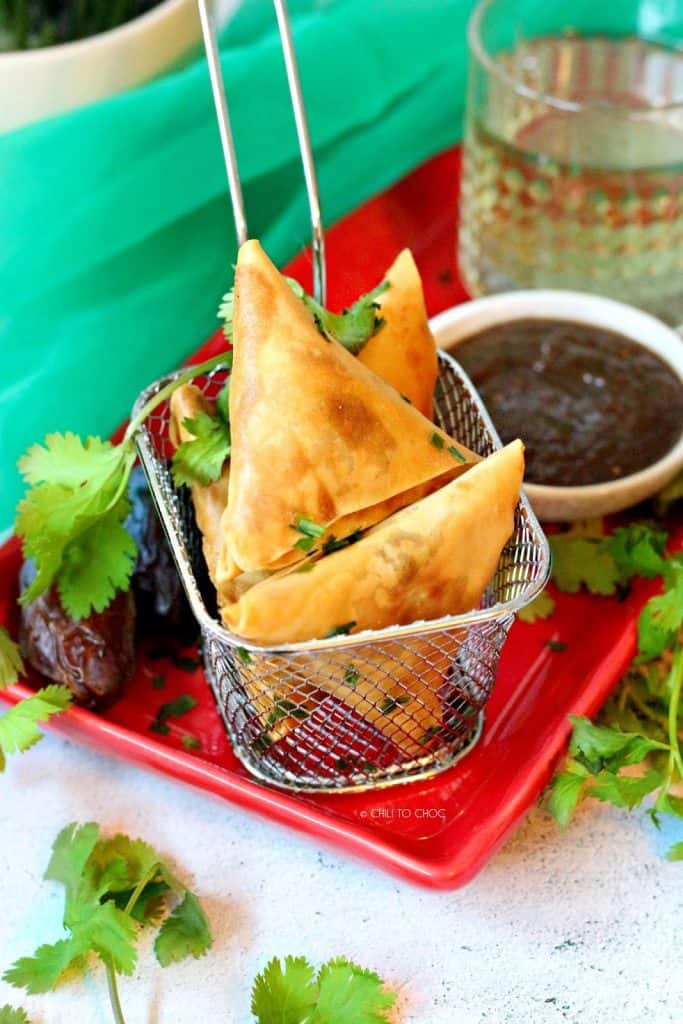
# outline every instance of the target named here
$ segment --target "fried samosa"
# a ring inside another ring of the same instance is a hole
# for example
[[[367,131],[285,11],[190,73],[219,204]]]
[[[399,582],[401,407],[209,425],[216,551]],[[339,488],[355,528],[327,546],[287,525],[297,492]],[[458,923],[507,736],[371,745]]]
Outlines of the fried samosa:
[[[358,360],[390,384],[428,419],[432,419],[434,390],[438,371],[437,349],[428,322],[421,279],[410,249],[404,249],[386,273],[389,288],[376,299],[384,325],[364,346],[359,353]]]
[[[237,601],[222,608],[222,620],[231,631],[255,643],[271,645],[323,638],[339,628],[355,632],[462,613],[477,607],[494,572],[503,547],[513,532],[515,507],[519,497],[524,468],[523,445],[518,440],[501,449],[431,495],[391,516],[348,547],[306,564],[304,573],[300,568],[288,569],[256,584]]]
[[[326,533],[316,538],[322,546],[330,535],[340,539],[372,525],[469,468],[480,458],[439,430],[395,390],[336,342],[322,336],[304,305],[297,298],[255,240],[241,246],[235,278],[234,305],[234,352],[229,413],[233,443],[227,505],[222,524],[222,542],[218,571],[219,586],[241,572],[272,569],[304,557],[305,522]]]

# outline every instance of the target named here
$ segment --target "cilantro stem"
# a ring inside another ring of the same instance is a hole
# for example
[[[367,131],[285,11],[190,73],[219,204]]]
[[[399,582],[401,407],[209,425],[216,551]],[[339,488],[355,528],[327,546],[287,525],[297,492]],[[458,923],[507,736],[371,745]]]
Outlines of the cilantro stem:
[[[683,678],[683,647],[676,645],[670,676],[671,690],[668,718],[669,741],[671,750],[671,769],[675,765],[681,778],[683,778],[683,761],[679,744],[678,733],[678,720],[679,708]]]
[[[143,875],[131,895],[124,910],[125,914],[130,915],[147,884],[152,881],[159,869],[159,865],[155,862]]]
[[[224,352],[203,362],[189,367],[159,390],[154,396],[148,400],[136,416],[130,421],[124,436],[124,441],[130,440],[148,415],[160,404],[165,400],[179,387],[227,362],[229,355]]]
[[[119,996],[116,972],[111,960],[105,961],[108,988],[109,996],[115,1024],[126,1024],[121,1005]]]

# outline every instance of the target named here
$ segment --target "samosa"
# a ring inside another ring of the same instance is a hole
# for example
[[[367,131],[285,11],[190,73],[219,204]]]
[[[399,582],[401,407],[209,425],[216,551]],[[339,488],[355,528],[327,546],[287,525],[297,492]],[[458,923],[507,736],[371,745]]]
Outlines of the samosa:
[[[234,353],[230,400],[230,417],[233,446],[227,507],[222,522],[222,544],[217,573],[220,585],[241,573],[274,568],[302,559],[311,549],[311,538],[321,548],[332,535],[337,542],[376,523],[469,469],[480,458],[434,426],[422,413],[339,344],[321,334],[303,303],[296,297],[255,240],[241,246],[235,277],[234,308]]]

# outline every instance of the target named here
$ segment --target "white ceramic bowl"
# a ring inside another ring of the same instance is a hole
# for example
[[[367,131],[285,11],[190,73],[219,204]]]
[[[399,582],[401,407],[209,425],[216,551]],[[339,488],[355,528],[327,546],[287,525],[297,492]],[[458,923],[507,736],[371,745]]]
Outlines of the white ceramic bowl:
[[[43,118],[52,116],[136,86],[162,73],[187,54],[200,38],[200,28],[196,0],[164,0],[144,14],[114,29],[77,41],[23,51],[0,53],[0,133]],[[222,25],[238,5],[239,0],[215,0],[216,21]]]
[[[677,332],[654,317],[624,303],[584,293],[558,290],[531,290],[510,292],[474,300],[449,309],[433,319],[431,325],[438,346],[457,355],[457,346],[476,333],[499,323],[522,318],[562,319],[612,330],[629,338],[660,356],[683,383],[683,340]],[[572,520],[610,514],[636,504],[660,490],[683,468],[683,425],[680,440],[666,455],[643,470],[617,480],[593,485],[568,487],[527,484],[525,490],[538,517],[543,521]]]

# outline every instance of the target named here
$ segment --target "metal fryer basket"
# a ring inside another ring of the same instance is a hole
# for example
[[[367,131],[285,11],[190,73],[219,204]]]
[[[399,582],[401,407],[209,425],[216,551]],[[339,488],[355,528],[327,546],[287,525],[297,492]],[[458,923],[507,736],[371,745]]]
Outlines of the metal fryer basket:
[[[517,506],[514,532],[503,551],[496,573],[478,609],[469,613],[346,636],[267,648],[247,643],[223,627],[217,615],[187,487],[176,492],[170,474],[169,407],[165,402],[148,417],[136,436],[139,454],[191,605],[202,632],[205,668],[235,753],[249,771],[260,780],[290,790],[350,791],[422,779],[448,768],[475,743],[481,731],[484,708],[492,690],[500,654],[515,613],[541,591],[549,576],[550,558],[547,541],[524,495]],[[465,445],[485,457],[501,444],[482,402],[465,373],[453,358],[442,351],[435,397],[435,422]],[[222,370],[194,381],[210,397],[215,397],[226,375]],[[174,376],[170,375],[151,385],[138,399],[134,413]]]

